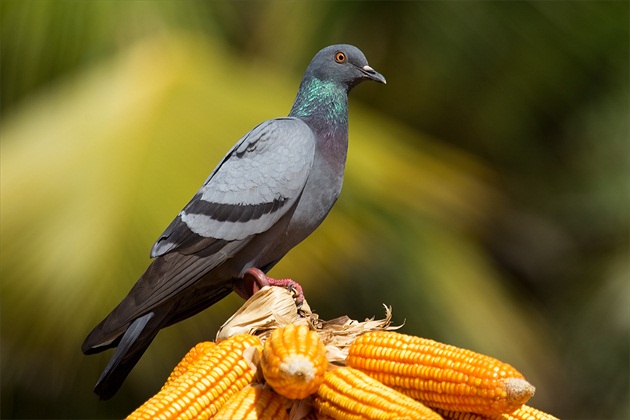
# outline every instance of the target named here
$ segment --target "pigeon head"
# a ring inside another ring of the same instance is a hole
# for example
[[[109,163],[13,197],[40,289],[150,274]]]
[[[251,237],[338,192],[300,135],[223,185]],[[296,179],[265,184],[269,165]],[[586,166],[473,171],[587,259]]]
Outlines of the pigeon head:
[[[381,83],[386,83],[385,78],[369,66],[364,54],[356,47],[346,44],[338,44],[323,48],[314,57],[308,67],[302,80],[295,102],[289,115],[303,119],[316,118],[316,124],[321,125],[325,122],[343,123],[347,127],[347,96],[350,90],[362,81],[371,80]]]
[[[362,52],[357,48],[351,45],[345,44],[338,44],[326,47],[319,51],[308,66],[307,73],[323,82],[331,82],[343,86],[348,91],[361,82],[367,80],[372,80],[381,83],[386,83],[386,79],[379,73],[369,66],[367,60]]]

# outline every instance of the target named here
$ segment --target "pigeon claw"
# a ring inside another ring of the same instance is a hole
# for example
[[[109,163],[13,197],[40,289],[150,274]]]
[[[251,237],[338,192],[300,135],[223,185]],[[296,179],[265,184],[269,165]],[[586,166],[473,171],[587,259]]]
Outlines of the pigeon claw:
[[[245,273],[241,281],[234,289],[237,294],[245,299],[247,299],[265,286],[273,286],[285,288],[290,291],[298,306],[298,307],[304,302],[304,296],[302,288],[300,284],[291,279],[276,279],[269,277],[258,268],[250,268]]]
[[[274,279],[268,277],[269,285],[278,287],[282,287],[288,289],[296,303],[299,309],[304,300],[304,296],[302,288],[300,284],[291,279]]]

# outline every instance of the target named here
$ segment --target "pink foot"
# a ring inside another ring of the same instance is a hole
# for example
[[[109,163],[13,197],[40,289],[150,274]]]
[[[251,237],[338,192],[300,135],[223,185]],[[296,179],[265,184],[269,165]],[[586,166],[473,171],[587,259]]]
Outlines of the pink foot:
[[[304,298],[302,287],[296,282],[290,279],[276,279],[266,276],[260,269],[254,268],[250,268],[245,273],[242,280],[242,287],[236,287],[235,290],[239,295],[245,299],[247,299],[255,293],[265,286],[273,286],[286,288],[293,294],[298,306],[303,302]]]

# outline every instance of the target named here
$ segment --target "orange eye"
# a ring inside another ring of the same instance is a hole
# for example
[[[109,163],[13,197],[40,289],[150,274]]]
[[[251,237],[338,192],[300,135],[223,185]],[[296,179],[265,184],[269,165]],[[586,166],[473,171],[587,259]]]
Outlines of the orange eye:
[[[335,61],[339,63],[344,63],[347,59],[346,54],[340,51],[335,54]]]

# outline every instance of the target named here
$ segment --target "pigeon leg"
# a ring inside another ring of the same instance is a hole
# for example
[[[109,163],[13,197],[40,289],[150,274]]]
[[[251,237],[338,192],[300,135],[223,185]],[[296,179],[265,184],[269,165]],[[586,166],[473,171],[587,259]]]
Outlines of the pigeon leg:
[[[296,300],[298,306],[303,302],[304,297],[302,288],[300,284],[291,279],[276,279],[269,277],[258,268],[250,268],[245,273],[242,280],[242,287],[234,287],[237,294],[246,299],[250,297],[264,286],[273,286],[287,288],[292,294]]]

